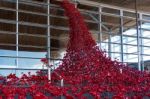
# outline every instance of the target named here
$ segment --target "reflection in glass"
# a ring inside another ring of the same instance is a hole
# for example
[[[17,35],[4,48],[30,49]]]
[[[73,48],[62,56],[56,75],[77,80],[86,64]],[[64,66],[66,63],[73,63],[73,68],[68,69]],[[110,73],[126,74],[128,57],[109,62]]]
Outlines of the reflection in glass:
[[[102,7],[102,12],[114,14],[119,15],[120,13],[121,12],[117,9],[113,9],[104,7],[103,9]]]
[[[142,43],[144,43],[142,45],[146,46],[150,46],[150,39],[142,39]]]
[[[35,52],[23,51],[19,51],[19,56],[21,57],[25,57],[38,58],[45,58],[46,57],[46,53],[48,52]]]
[[[135,29],[131,29],[133,28],[130,29],[123,32],[124,35],[136,36],[137,34],[137,30]]]
[[[10,50],[8,50],[0,49],[0,56],[16,56],[16,51]]]
[[[114,61],[114,58],[116,60],[121,61],[121,54],[119,53],[111,53],[111,57]]]
[[[138,55],[130,54],[125,54],[123,55],[124,57],[124,62],[135,63],[133,62],[137,63],[138,61]]]
[[[124,45],[123,46],[123,53],[133,53],[131,54],[135,53],[133,54],[137,53],[137,46]]]
[[[131,37],[123,36],[123,43],[126,44],[137,45],[137,38]]]
[[[112,36],[111,38],[111,42],[114,43],[121,43],[121,41],[120,36]]]
[[[3,57],[0,57],[0,68],[16,68],[16,58],[11,58],[5,57],[7,58]]]
[[[143,54],[150,55],[150,47],[143,47]],[[150,59],[149,58],[149,60],[150,60]]]
[[[101,43],[101,46],[102,50],[106,51],[107,53],[108,51],[108,43]]]
[[[143,37],[145,37],[150,38],[150,31],[144,31],[143,29],[142,36]]]
[[[121,52],[121,48],[120,44],[111,44],[111,52]]]
[[[47,68],[44,66],[43,68],[43,62],[42,64],[41,59],[33,59],[23,58],[19,58],[18,61],[18,67],[20,68],[33,69],[40,69]]]

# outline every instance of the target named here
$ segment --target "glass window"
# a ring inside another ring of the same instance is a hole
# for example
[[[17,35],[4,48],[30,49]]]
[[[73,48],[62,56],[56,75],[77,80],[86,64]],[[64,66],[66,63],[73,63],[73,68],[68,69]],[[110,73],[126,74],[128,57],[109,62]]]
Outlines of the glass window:
[[[7,76],[12,73],[13,74],[17,73],[16,72],[16,70],[10,69],[0,69],[0,75],[5,76]]]
[[[11,3],[10,0],[2,0],[0,1],[1,7],[11,8],[12,9],[16,9],[16,0],[11,0]]]
[[[150,39],[142,39],[142,43],[144,43],[142,45],[146,46],[150,46],[149,43],[150,45]]]
[[[121,45],[119,44],[111,44],[111,52],[121,52]]]
[[[148,55],[143,55],[143,61],[149,61],[150,60],[150,56]]]
[[[123,43],[126,44],[137,45],[137,38],[131,37],[123,36]]]
[[[0,49],[0,56],[16,56],[17,54],[15,50],[12,50]],[[2,47],[1,45],[0,48]],[[5,47],[6,47],[6,46],[5,45]],[[8,46],[7,45],[7,47],[8,47]],[[16,47],[15,46],[15,48],[16,48]]]
[[[33,14],[32,13],[30,14],[31,13],[19,12],[19,21],[26,22],[34,23],[43,24],[47,24],[47,17],[46,16]],[[41,19],[42,19],[42,20],[41,21]]]
[[[118,59],[116,60],[121,61],[121,54],[119,53],[111,53],[111,57],[113,60]]]
[[[145,54],[150,55],[150,47],[142,47],[143,49],[143,54]]]
[[[137,34],[137,30],[135,29],[131,29],[133,28],[129,29],[123,32],[123,35],[136,36]]]
[[[33,59],[23,58],[19,58],[18,60],[18,64],[19,68],[28,69],[41,69],[46,68],[44,64],[43,66],[43,62],[42,64],[41,59]]]
[[[105,24],[112,25],[108,27],[108,26],[106,27],[112,30],[111,28],[115,26],[119,27],[120,25],[120,17],[111,16],[107,15],[102,15],[102,22]],[[112,21],[112,19],[113,19],[113,20]]]
[[[0,9],[0,19],[11,20],[16,20],[16,12],[14,11],[4,10]],[[1,2],[1,1],[0,0],[0,2]]]
[[[16,63],[17,65],[16,58],[2,57],[0,57],[0,68],[16,68]]]
[[[88,10],[95,12],[99,10],[98,7],[92,6],[93,5],[88,5],[80,4],[80,2],[77,6],[79,9]]]
[[[142,37],[150,38],[150,31],[147,31],[143,30],[142,35]]]
[[[123,53],[135,53],[133,54],[137,53],[137,46],[125,45],[123,45]]]
[[[135,18],[136,17],[136,13],[124,11],[123,14],[124,16],[131,17]]]
[[[24,25],[19,25],[19,33],[33,34],[39,35],[37,34],[42,35],[46,35],[47,33],[47,28],[45,27],[32,26]],[[29,23],[29,25],[30,25],[30,24]]]
[[[150,30],[150,22],[142,22],[141,28],[143,29]]]
[[[150,20],[150,15],[143,15],[143,17],[142,15],[143,19],[148,20]]]
[[[101,47],[103,51],[104,50],[108,52],[108,43],[101,43]]]
[[[109,13],[113,14],[120,15],[120,11],[116,9],[109,8],[103,7],[102,10],[102,12]]]
[[[46,57],[47,48],[46,50],[47,42],[46,43],[47,39],[46,37],[35,36],[23,35],[19,35],[19,47],[18,45],[19,49],[19,53],[18,51],[19,57],[27,57],[38,58],[42,58]]]
[[[7,34],[4,32],[16,32],[16,25],[14,24],[8,23],[4,23],[0,22],[0,32]]]
[[[115,35],[111,37],[111,42],[114,43],[121,43],[121,40],[120,36],[117,36]]]
[[[109,40],[108,40],[110,35],[106,33],[102,33],[102,42],[109,42]]]
[[[123,56],[124,62],[134,63],[138,62],[138,55],[130,54],[124,54]]]
[[[29,2],[25,1],[26,3],[24,3],[19,0],[19,9],[23,11],[37,12],[40,13],[47,13],[46,5],[42,5],[42,2],[40,6],[39,4],[41,3],[35,4],[37,3],[31,4],[33,5],[30,4],[31,2],[28,3]]]

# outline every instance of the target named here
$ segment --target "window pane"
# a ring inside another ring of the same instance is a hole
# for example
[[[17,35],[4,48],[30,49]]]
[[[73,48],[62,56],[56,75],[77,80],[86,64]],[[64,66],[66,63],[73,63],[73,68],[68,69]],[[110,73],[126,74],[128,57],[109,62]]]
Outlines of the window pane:
[[[149,61],[150,60],[150,56],[143,56],[143,60],[145,61]]]
[[[102,50],[104,50],[108,52],[108,43],[101,43],[102,48],[101,46]]]
[[[150,39],[142,39],[143,44],[142,45],[146,46],[150,46],[149,43],[150,45]]]
[[[0,57],[0,68],[16,68],[16,58],[7,58],[9,57],[6,58]]]
[[[138,30],[134,29],[130,28],[132,29],[128,29],[123,32],[123,36],[124,35],[136,36],[137,35],[137,31]]]
[[[131,17],[135,18],[136,17],[136,13],[135,13],[124,11],[123,14],[125,16]]]
[[[28,22],[42,24],[47,24],[47,17],[42,15],[29,14],[29,13],[20,12],[19,15],[19,21]],[[41,21],[41,19],[42,19],[42,20]]]
[[[0,1],[1,7],[4,7],[9,8],[16,9],[16,0],[11,0],[11,2],[8,0],[2,0]]]
[[[109,37],[110,35],[106,33],[102,33],[102,42],[108,42],[109,41]]]
[[[142,15],[143,19],[148,20],[150,20],[150,15],[143,15],[143,17]]]
[[[0,19],[12,20],[16,20],[16,12],[14,11],[4,10],[0,9]],[[1,1],[0,0],[0,2],[1,2]]]
[[[21,68],[34,69],[42,69],[43,68],[43,64],[40,60],[42,59],[31,59],[23,58],[19,58],[18,61],[18,67]],[[46,68],[45,66],[44,68]]]
[[[120,11],[118,10],[109,8],[103,7],[102,10],[102,12],[114,14],[119,15],[120,13]]]
[[[145,29],[150,30],[150,22],[144,22],[143,20],[141,27],[143,29]]]
[[[41,4],[41,5],[40,7],[37,3],[37,6],[34,2],[34,5],[32,5],[29,3],[24,3],[23,5],[23,3],[19,1],[19,9],[21,10],[34,12],[45,13],[47,13],[47,9],[45,9],[46,6]]]
[[[111,44],[111,52],[121,52],[121,48],[120,44]]]
[[[130,37],[124,36],[123,37],[123,43],[126,44],[137,45],[137,38]]]
[[[7,76],[12,73],[13,74],[17,73],[16,72],[15,70],[5,69],[0,69],[0,75],[5,76]]]
[[[15,50],[10,50],[0,49],[0,56],[16,56],[17,55]]]
[[[135,53],[133,54],[137,53],[137,46],[124,45],[123,46],[123,53]]]
[[[111,38],[111,42],[114,43],[121,43],[121,41],[120,36],[112,36]]]
[[[142,37],[146,37],[150,38],[150,31],[144,31],[143,29],[142,36]]]
[[[124,62],[135,63],[133,62],[138,62],[138,55],[129,54],[125,54],[123,55],[124,61]]]
[[[150,55],[150,47],[143,47],[143,54],[145,54]]]
[[[121,61],[121,54],[119,53],[111,53],[111,57],[113,60],[116,59],[119,61]]]

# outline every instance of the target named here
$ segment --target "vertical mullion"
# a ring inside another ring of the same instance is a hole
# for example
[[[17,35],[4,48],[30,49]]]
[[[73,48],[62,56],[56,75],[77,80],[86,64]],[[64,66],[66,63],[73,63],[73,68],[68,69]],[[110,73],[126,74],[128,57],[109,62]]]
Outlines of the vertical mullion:
[[[99,47],[102,47],[101,43],[102,41],[102,33],[101,22],[102,24],[101,19],[101,7],[99,7],[99,33],[98,37]]]
[[[121,40],[121,43],[120,41],[121,45],[121,49],[120,47],[121,51],[121,61],[123,64],[124,60],[124,59],[123,55],[124,57],[123,52],[124,52],[123,49],[123,10],[120,10],[120,30],[121,36],[120,34],[121,38],[120,36]]]
[[[48,78],[51,82],[51,68],[49,68],[50,64],[50,0],[47,0],[47,5],[48,3],[47,8],[47,52],[48,66]]]
[[[139,47],[140,51],[140,53],[141,61],[140,59],[141,63],[140,64],[142,68],[140,69],[143,70],[144,70],[144,63],[143,56],[143,52],[142,39],[142,32],[141,27],[142,23],[141,22],[142,18],[142,14],[140,12],[139,17],[139,30],[140,28],[139,33],[139,45],[140,49]]]
[[[111,51],[112,53],[111,44],[112,44],[111,39],[112,35],[111,37],[112,32],[111,34],[111,30],[110,28],[109,32],[108,45],[108,54],[111,58]]]
[[[138,70],[141,71],[141,55],[140,57],[141,53],[140,44],[140,39],[139,26],[139,17],[138,13],[137,9],[138,11],[137,6],[137,0],[135,0],[135,9],[136,19],[136,23],[137,37],[137,43],[138,57]]]
[[[19,36],[18,38],[19,34],[19,28],[18,24],[19,26],[18,21],[19,21],[18,16],[18,11],[19,7],[18,0],[16,0],[16,52],[17,56],[16,61],[16,68],[18,68],[18,52],[19,40],[18,42],[19,38],[18,40]]]

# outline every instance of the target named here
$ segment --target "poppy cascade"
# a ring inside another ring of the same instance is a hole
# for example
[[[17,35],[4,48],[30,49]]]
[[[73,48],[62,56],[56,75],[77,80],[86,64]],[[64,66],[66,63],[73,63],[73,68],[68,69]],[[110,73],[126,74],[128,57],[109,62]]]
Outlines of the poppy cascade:
[[[0,99],[5,98],[10,99],[14,99],[14,97],[18,97],[20,99],[24,99],[27,97],[31,97],[34,99],[51,99],[57,97],[63,96],[69,99],[105,99],[109,98],[116,99],[137,99],[150,98],[150,74],[148,73],[135,70],[121,63],[116,60],[112,61],[111,58],[106,56],[105,52],[100,49],[96,44],[91,35],[84,21],[84,18],[81,16],[79,11],[75,8],[74,4],[69,3],[67,0],[63,0],[61,5],[63,9],[64,7],[65,13],[68,18],[70,30],[70,35],[66,52],[61,65],[57,69],[53,71],[52,76],[52,80],[48,82],[48,77],[40,72],[37,73],[37,75],[31,75],[30,73],[27,75],[23,74],[21,78],[16,77],[14,74],[10,74],[7,78],[0,77]],[[64,78],[64,87],[60,86],[60,79]],[[60,78],[56,73],[62,76]]]

